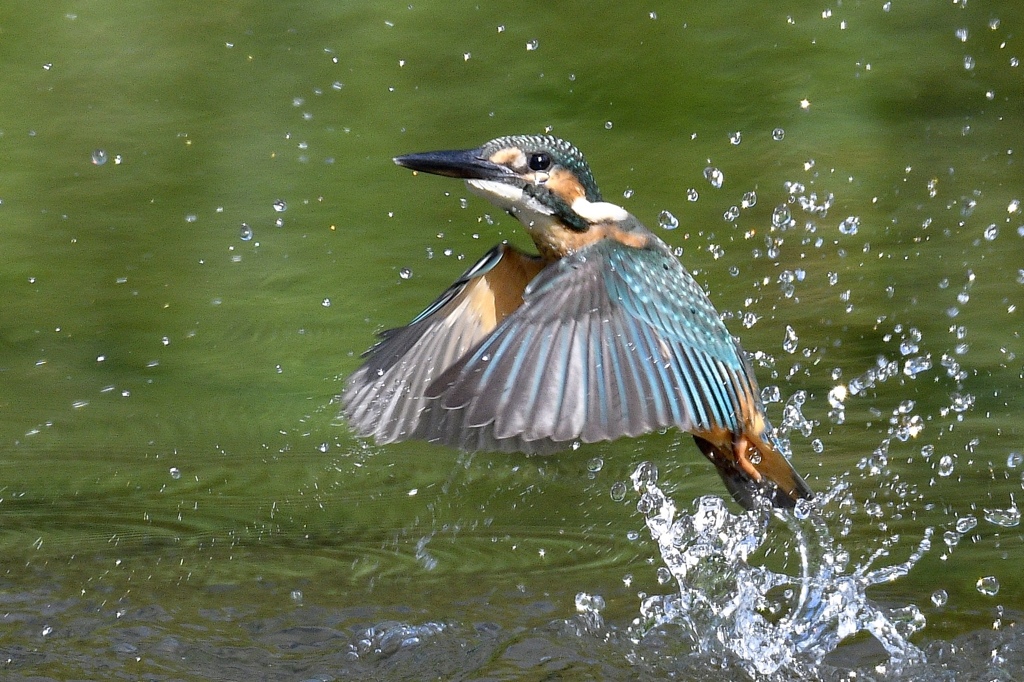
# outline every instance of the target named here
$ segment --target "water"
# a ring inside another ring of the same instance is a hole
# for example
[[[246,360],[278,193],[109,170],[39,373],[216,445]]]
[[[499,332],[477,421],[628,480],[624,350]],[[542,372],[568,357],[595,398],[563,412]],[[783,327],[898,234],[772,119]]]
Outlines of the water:
[[[861,3],[814,7],[657,1],[639,11],[624,2],[595,6],[585,22],[556,3],[501,4],[273,2],[95,4],[69,11],[15,0],[2,6],[5,52],[0,111],[0,279],[6,291],[0,321],[0,677],[7,679],[523,679],[734,679],[810,668],[840,630],[809,598],[848,585],[844,604],[864,604],[851,628],[876,611],[897,629],[888,640],[863,631],[838,643],[816,668],[822,679],[1019,679],[1022,657],[1021,400],[1024,312],[1020,3],[1008,1]],[[681,518],[722,485],[687,437],[672,431],[571,450],[549,459],[465,454],[418,443],[379,447],[352,439],[331,401],[378,330],[406,323],[494,242],[527,243],[519,227],[452,181],[399,171],[390,160],[399,153],[474,145],[498,135],[549,129],[585,150],[606,198],[623,203],[680,254],[751,355],[771,419],[813,488],[830,501],[819,511],[826,538],[813,522],[714,513],[727,537],[749,537],[746,562],[776,586],[748,622],[797,627],[795,612],[823,625],[771,653],[696,646],[679,613],[656,626],[640,613],[648,599],[683,594],[637,506],[630,475],[642,461],[658,465],[657,486]],[[865,587],[864,577],[909,561],[930,527],[933,545],[905,576]],[[916,646],[924,662],[897,672],[890,644]],[[813,551],[836,557],[822,578]],[[659,212],[668,209],[676,229],[659,229]]]
[[[847,485],[836,485],[811,503],[801,504],[792,512],[773,512],[767,501],[763,508],[740,515],[730,513],[724,500],[716,496],[702,496],[694,502],[692,513],[681,512],[658,486],[656,466],[646,461],[632,475],[634,489],[641,495],[638,508],[664,562],[678,586],[678,592],[645,598],[634,626],[638,641],[650,629],[670,624],[681,626],[696,651],[740,668],[752,677],[770,679],[812,678],[820,675],[821,661],[843,641],[863,631],[872,634],[888,653],[890,670],[898,671],[925,662],[925,655],[909,639],[925,627],[925,618],[914,604],[895,609],[882,608],[866,597],[869,586],[892,582],[907,575],[931,545],[932,528],[928,528],[916,551],[903,563],[872,569],[875,558],[889,553],[881,548],[861,564],[850,568],[845,550],[839,549],[820,510],[830,505],[851,506]],[[788,551],[797,565],[791,573],[775,571],[750,558],[753,553],[776,554],[780,537],[768,531],[773,515],[792,535],[792,546]]]

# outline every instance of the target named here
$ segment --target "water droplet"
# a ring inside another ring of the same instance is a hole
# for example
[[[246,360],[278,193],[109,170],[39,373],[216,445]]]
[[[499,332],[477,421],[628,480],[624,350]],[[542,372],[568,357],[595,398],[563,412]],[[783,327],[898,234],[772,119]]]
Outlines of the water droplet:
[[[101,149],[97,149],[92,152],[91,158],[91,162],[95,165],[99,166],[104,164],[107,162],[108,158],[106,151]]]
[[[903,372],[906,376],[913,377],[922,372],[932,369],[932,362],[929,356],[921,356],[907,359],[904,364]]]
[[[729,134],[729,139],[731,144],[735,145],[739,145],[741,143],[742,135],[741,131],[737,131]]]
[[[955,524],[956,531],[961,534],[966,534],[976,528],[978,522],[976,517],[972,515],[968,515],[963,517],[958,518]]]
[[[275,212],[283,212],[287,210],[287,205],[286,201],[278,199],[274,201],[272,205]]]
[[[668,230],[673,230],[679,227],[679,221],[672,213],[666,210],[664,210],[659,213],[658,219],[658,223],[661,228]]]
[[[776,128],[772,131],[772,136],[773,140],[778,141],[782,141],[785,136],[785,130],[782,127]]]
[[[1020,511],[1015,505],[1005,509],[983,509],[984,517],[987,522],[1000,527],[1009,528],[1018,526],[1020,523]]]
[[[841,234],[848,235],[853,235],[857,234],[860,220],[859,217],[853,216],[849,216],[839,224],[839,230]]]
[[[755,191],[749,191],[744,194],[742,198],[741,205],[743,209],[747,209],[752,207],[756,205],[757,201],[757,197]]]
[[[724,175],[722,171],[715,167],[710,166],[704,169],[704,177],[713,187],[717,189],[722,187],[724,182]]]
[[[781,228],[789,226],[792,221],[791,213],[787,205],[780,205],[774,209],[772,216],[772,222],[775,227]]]
[[[651,462],[645,461],[638,465],[631,476],[635,490],[640,492],[643,487],[656,485],[658,474],[657,466]]]
[[[1007,460],[1007,467],[1013,469],[1019,468],[1024,461],[1024,453],[1017,451],[1013,451],[1009,453]]]
[[[613,501],[620,502],[624,500],[627,492],[627,487],[625,483],[621,481],[617,481],[610,487],[610,496]]]
[[[955,465],[954,459],[949,455],[944,455],[939,459],[938,472],[939,476],[946,477],[950,476],[953,472]]]
[[[595,473],[599,472],[603,467],[604,463],[603,459],[599,457],[595,457],[588,461],[587,466],[589,472]]]
[[[948,601],[948,595],[945,590],[939,589],[934,592],[931,596],[931,600],[935,607],[941,607],[945,605]]]
[[[301,590],[295,589],[290,592],[290,597],[293,601],[298,602],[302,602],[303,598],[303,594]]]
[[[400,279],[406,280],[410,279],[413,274],[411,268],[401,268],[399,272]]]
[[[734,205],[728,208],[723,214],[723,219],[727,222],[734,222],[738,218],[740,214],[740,208]]]
[[[46,625],[42,628],[41,634],[44,638],[45,637],[51,634],[53,630],[52,626]]]
[[[599,595],[591,595],[584,592],[579,592],[575,598],[575,604],[577,611],[581,613],[589,611],[598,612],[605,608],[605,600]]]
[[[800,499],[796,501],[793,509],[793,513],[796,518],[801,520],[809,518],[814,508],[813,503],[807,499]]]
[[[798,347],[798,337],[794,329],[789,324],[786,327],[785,337],[782,346],[787,353],[794,353]]]
[[[975,61],[973,57],[969,55],[966,55],[963,60],[964,69],[969,71],[974,69],[975,65]]]
[[[951,395],[951,407],[955,412],[960,413],[967,411],[974,404],[974,396],[970,393],[962,394],[956,392]]]
[[[177,480],[181,478],[181,474],[180,470],[176,467],[172,467],[169,469],[169,473],[173,480]]]
[[[1000,586],[999,581],[993,576],[986,576],[978,579],[976,586],[978,592],[987,596],[994,596],[999,592]]]
[[[611,121],[606,121],[604,125],[605,129],[610,131],[613,127],[613,122]]]
[[[242,241],[250,241],[254,235],[253,231],[249,225],[243,222],[240,227],[240,237]]]
[[[698,191],[694,188],[688,188],[686,191],[686,197],[688,201],[692,202],[696,202],[699,197]],[[1024,273],[1024,270],[1021,271]]]
[[[824,450],[824,446],[823,442],[819,439],[815,439],[811,441],[811,445],[812,451],[817,454],[821,454]]]
[[[999,232],[999,228],[995,224],[991,224],[985,229],[983,234],[986,241],[994,241],[997,237]]]
[[[328,298],[324,298],[321,303],[322,307],[323,307],[327,308],[331,306],[331,300]]]
[[[657,579],[659,584],[664,585],[670,582],[672,578],[672,573],[666,566],[662,566],[658,568],[656,573]]]
[[[530,51],[538,50],[539,44],[538,40],[534,39],[527,42],[526,45],[526,50]]]
[[[623,197],[627,199],[631,198],[634,194],[634,190],[632,188],[628,187],[623,191]]]

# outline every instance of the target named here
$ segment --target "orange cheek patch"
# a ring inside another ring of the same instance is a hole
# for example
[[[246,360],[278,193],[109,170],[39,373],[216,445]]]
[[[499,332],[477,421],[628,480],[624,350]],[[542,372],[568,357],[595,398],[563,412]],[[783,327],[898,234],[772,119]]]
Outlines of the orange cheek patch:
[[[545,185],[549,190],[568,204],[571,205],[575,200],[585,196],[585,191],[582,185],[578,182],[573,174],[564,169],[559,168],[550,174]]]
[[[526,163],[525,157],[521,151],[515,148],[506,148],[498,151],[491,155],[489,159],[493,163],[511,168],[525,167]]]

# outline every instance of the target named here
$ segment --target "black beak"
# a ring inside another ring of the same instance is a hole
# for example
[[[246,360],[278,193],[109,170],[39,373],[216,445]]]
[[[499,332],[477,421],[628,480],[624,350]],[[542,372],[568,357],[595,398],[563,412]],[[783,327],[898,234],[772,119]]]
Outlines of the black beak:
[[[416,171],[457,178],[491,180],[507,178],[514,174],[508,168],[494,163],[482,157],[480,149],[466,150],[440,151],[410,154],[396,157],[392,160],[398,165]]]

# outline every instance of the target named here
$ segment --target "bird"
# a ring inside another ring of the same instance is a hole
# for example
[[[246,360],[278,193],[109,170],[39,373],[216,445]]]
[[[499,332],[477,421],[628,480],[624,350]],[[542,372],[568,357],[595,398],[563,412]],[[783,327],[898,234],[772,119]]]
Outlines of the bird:
[[[355,434],[383,444],[416,439],[467,450],[550,454],[577,444],[616,440],[674,427],[692,435],[703,455],[714,464],[733,500],[749,510],[767,500],[775,508],[791,508],[814,494],[784,455],[767,419],[751,363],[708,297],[665,242],[621,206],[604,201],[587,161],[575,145],[550,134],[501,136],[473,149],[416,153],[394,157],[393,162],[412,171],[464,180],[469,189],[519,220],[538,251],[531,254],[504,242],[492,248],[406,326],[380,332],[378,342],[363,354],[364,362],[348,379],[340,397],[344,416]]]

